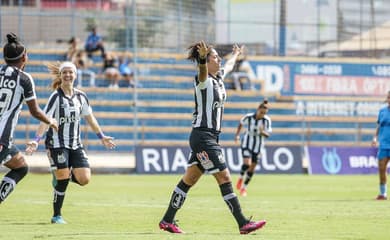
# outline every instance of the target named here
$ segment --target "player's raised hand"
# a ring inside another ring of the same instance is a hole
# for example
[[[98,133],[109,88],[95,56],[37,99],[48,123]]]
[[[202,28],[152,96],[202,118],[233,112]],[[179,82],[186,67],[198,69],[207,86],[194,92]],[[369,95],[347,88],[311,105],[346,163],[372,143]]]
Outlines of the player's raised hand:
[[[243,45],[239,46],[238,44],[234,44],[233,47],[232,53],[235,54],[239,55],[243,53],[245,46]]]
[[[204,59],[206,58],[208,53],[209,53],[210,49],[208,46],[207,48],[207,46],[203,40],[202,40],[197,47],[198,48],[199,58]]]

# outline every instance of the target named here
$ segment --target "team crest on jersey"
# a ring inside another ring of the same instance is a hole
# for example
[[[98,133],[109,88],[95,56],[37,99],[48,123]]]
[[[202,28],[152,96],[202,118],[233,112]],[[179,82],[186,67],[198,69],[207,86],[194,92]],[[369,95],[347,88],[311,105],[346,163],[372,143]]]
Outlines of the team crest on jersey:
[[[57,162],[60,163],[65,163],[66,159],[63,153],[61,153],[57,155]]]

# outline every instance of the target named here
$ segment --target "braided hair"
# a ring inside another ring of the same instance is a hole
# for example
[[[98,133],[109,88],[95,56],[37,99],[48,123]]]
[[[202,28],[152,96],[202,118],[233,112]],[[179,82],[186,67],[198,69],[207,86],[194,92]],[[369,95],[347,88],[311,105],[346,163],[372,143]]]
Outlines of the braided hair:
[[[24,45],[20,42],[18,38],[15,34],[11,32],[6,35],[7,37],[7,42],[4,46],[3,49],[3,53],[4,59],[7,64],[18,63],[26,53],[26,49]]]

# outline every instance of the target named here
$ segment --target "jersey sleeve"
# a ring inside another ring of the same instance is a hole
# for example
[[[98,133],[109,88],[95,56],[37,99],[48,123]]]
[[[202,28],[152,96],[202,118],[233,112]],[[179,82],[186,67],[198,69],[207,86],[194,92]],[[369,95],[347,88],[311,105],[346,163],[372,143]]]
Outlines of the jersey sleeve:
[[[249,115],[248,114],[244,116],[240,119],[240,124],[243,125],[248,124]]]
[[[58,100],[59,94],[56,92],[54,92],[49,98],[47,103],[44,109],[45,114],[51,117],[54,117],[54,115],[56,108],[58,105]]]
[[[266,121],[267,119],[265,126],[266,124],[265,129],[265,131],[269,133],[272,133],[272,122],[270,118],[268,117],[266,117]]]
[[[210,79],[208,76],[207,79],[203,82],[199,81],[198,76],[197,74],[195,77],[194,83],[196,88],[200,89],[203,90],[201,89],[206,89],[208,87],[210,80]]]
[[[82,94],[81,97],[82,106],[80,114],[82,117],[90,115],[92,113],[92,109],[89,103],[87,96],[84,94]]]
[[[30,74],[23,72],[22,73],[20,76],[20,84],[23,89],[23,94],[25,101],[28,101],[36,98],[35,87],[35,85],[32,77]]]

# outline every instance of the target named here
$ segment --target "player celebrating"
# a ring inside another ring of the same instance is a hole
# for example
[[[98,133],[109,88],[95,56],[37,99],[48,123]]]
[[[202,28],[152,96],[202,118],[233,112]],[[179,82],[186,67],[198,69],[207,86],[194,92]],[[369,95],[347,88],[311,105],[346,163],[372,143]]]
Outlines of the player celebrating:
[[[3,48],[3,56],[6,64],[0,68],[0,122],[0,163],[11,169],[4,177],[0,185],[0,203],[4,201],[14,189],[16,185],[28,173],[28,166],[19,150],[13,143],[13,135],[22,106],[23,101],[26,101],[31,115],[44,123],[57,130],[57,124],[55,120],[47,117],[40,108],[37,102],[33,78],[23,70],[28,59],[26,49],[22,43],[20,43],[16,35],[10,32],[7,36],[7,42]]]
[[[167,210],[163,218],[159,224],[160,229],[173,233],[184,233],[177,225],[174,219],[176,213],[182,206],[187,196],[189,189],[196,184],[205,171],[212,174],[215,178],[219,186],[222,196],[232,213],[238,225],[241,234],[246,234],[261,228],[266,224],[265,219],[257,222],[248,220],[243,214],[237,197],[233,191],[230,173],[228,169],[218,141],[220,130],[226,93],[223,80],[225,76],[224,72],[221,68],[221,59],[215,49],[202,41],[189,47],[189,52],[188,59],[198,63],[198,75],[196,75],[194,80],[195,94],[195,108],[193,126],[190,137],[190,146],[192,150],[187,169],[183,177],[174,190]],[[239,55],[243,48],[234,44],[232,57],[225,63],[224,70],[230,72],[238,55]]]
[[[53,205],[54,213],[51,222],[57,224],[66,224],[61,215],[61,211],[66,191],[70,178],[76,183],[82,186],[88,184],[91,174],[88,158],[81,143],[80,132],[80,118],[84,117],[91,128],[101,140],[103,145],[110,149],[116,147],[112,137],[105,136],[92,112],[88,99],[85,93],[73,87],[76,78],[77,70],[74,64],[70,62],[64,62],[60,64],[49,65],[50,72],[55,76],[52,86],[54,91],[51,95],[45,108],[45,113],[56,118],[59,124],[59,128],[58,133],[49,129],[46,134],[46,139],[45,144],[48,151],[49,160],[56,179],[54,189],[54,196]],[[40,140],[48,128],[41,123],[37,131],[35,140],[28,143],[26,153],[31,154],[36,151]]]
[[[244,136],[241,142],[241,148],[243,160],[244,161],[241,167],[240,175],[237,183],[236,187],[240,192],[241,196],[246,196],[247,194],[246,188],[250,181],[254,173],[256,165],[258,160],[258,156],[264,146],[265,138],[268,138],[272,130],[270,117],[266,115],[268,111],[267,100],[264,100],[258,107],[256,112],[247,114],[241,119],[236,131],[235,138],[236,143],[240,138],[240,132],[243,126],[246,125],[246,131]],[[246,174],[245,181],[243,179]]]

